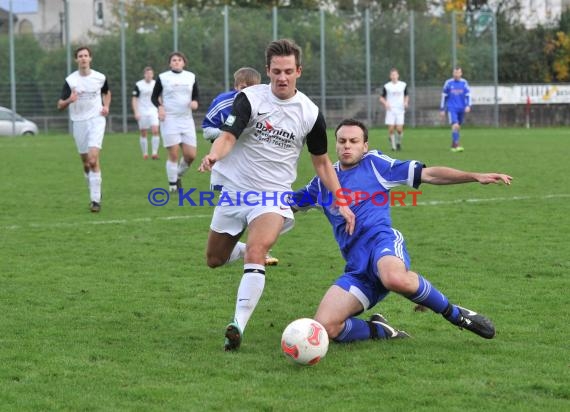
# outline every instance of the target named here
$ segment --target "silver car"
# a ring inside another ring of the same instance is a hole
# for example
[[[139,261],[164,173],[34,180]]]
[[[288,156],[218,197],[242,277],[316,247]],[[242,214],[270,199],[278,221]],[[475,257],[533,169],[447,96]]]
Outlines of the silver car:
[[[15,125],[15,135],[38,135],[38,128],[35,123],[24,118],[18,114],[9,109],[4,107],[0,107],[0,136],[13,136],[13,118]]]

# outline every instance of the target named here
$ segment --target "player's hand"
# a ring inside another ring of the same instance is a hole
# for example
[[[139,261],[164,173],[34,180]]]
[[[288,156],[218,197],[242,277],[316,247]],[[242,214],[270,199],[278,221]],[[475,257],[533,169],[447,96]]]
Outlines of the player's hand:
[[[198,169],[198,171],[202,172],[211,171],[213,167],[217,160],[218,160],[216,156],[211,154],[207,154],[202,160],[200,165]]]
[[[440,117],[441,121],[444,121],[445,119],[445,111],[440,111]]]
[[[476,176],[477,181],[482,184],[486,185],[487,184],[496,184],[502,182],[507,185],[510,185],[513,178],[508,175],[496,173],[481,173]]]
[[[465,113],[469,113],[471,111],[471,107],[469,106],[468,105],[465,109]]]
[[[346,232],[350,235],[352,235],[354,231],[355,225],[355,216],[348,206],[339,206],[338,209],[340,214],[342,215],[346,222],[345,228],[345,232]]]
[[[103,106],[101,109],[100,114],[103,116],[107,116],[109,113],[109,108],[107,106]]]

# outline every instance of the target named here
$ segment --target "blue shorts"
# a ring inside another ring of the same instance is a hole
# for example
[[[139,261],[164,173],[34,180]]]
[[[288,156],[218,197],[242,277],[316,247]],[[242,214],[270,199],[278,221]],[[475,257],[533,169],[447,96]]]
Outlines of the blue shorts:
[[[464,120],[465,112],[464,110],[448,110],[448,115],[450,124],[456,124],[456,123],[460,125],[462,124]]]
[[[391,232],[382,232],[382,236],[379,238],[368,247],[359,249],[356,255],[351,256],[350,261],[355,263],[347,263],[344,274],[337,279],[334,284],[352,294],[362,303],[364,310],[370,309],[383,299],[389,292],[380,281],[380,277],[378,271],[377,262],[384,256],[394,256],[399,258],[404,262],[406,269],[410,268],[410,260],[402,234],[395,229],[391,229]]]

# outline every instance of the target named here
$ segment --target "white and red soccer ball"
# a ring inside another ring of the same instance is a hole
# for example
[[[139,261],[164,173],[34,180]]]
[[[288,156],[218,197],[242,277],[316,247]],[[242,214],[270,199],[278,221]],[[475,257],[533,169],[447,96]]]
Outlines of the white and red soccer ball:
[[[326,354],[328,349],[329,341],[327,333],[324,327],[318,322],[312,319],[306,318],[301,318],[290,323],[285,329],[282,335],[281,346],[283,353],[288,359],[297,364],[304,365],[313,365],[319,362]]]

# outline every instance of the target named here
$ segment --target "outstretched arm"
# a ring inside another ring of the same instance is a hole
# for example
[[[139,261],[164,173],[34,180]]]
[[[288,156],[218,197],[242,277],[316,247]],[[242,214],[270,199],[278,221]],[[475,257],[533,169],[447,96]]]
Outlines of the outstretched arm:
[[[235,136],[231,133],[226,131],[222,131],[220,135],[214,142],[211,148],[209,153],[203,158],[198,170],[201,172],[210,171],[216,162],[224,158],[231,150],[235,144],[237,140]]]
[[[422,170],[421,179],[422,183],[427,183],[437,185],[456,184],[463,183],[478,182],[482,184],[500,183],[501,182],[510,185],[512,178],[511,176],[505,174],[495,173],[485,173],[467,172],[447,167],[441,167],[427,167]]]
[[[326,188],[331,192],[336,200],[336,195],[341,187],[337,175],[327,154],[326,153],[322,155],[311,155],[312,162],[317,175],[321,180]],[[351,235],[353,234],[355,225],[355,216],[348,206],[344,205],[339,205],[339,213],[343,216],[346,221],[346,232]]]

